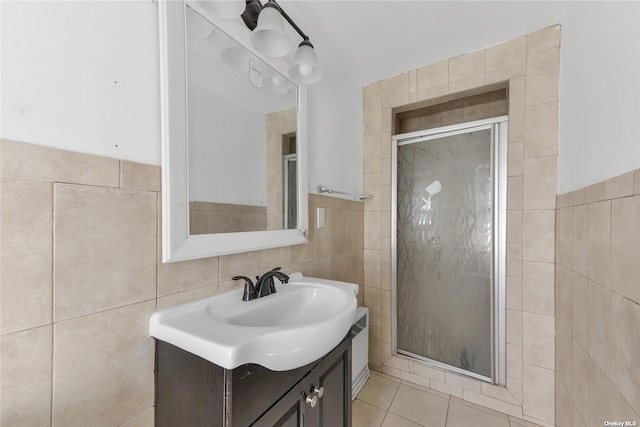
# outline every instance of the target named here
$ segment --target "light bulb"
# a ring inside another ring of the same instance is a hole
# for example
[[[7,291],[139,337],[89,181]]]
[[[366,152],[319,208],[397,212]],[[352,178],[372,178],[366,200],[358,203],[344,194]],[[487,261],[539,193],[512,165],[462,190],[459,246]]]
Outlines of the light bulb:
[[[281,75],[277,74],[272,76],[272,82],[274,86],[280,86],[284,83],[284,79]]]
[[[309,64],[300,64],[299,67],[299,71],[301,75],[306,77],[312,74],[313,68],[313,66]]]

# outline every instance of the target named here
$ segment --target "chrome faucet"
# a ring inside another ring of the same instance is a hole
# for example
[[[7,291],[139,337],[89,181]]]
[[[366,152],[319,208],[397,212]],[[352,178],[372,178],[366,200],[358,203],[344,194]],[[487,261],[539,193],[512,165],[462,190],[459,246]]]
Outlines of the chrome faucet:
[[[236,276],[232,277],[232,280],[245,280],[243,297],[243,301],[249,301],[276,293],[275,285],[272,277],[276,277],[282,283],[288,283],[289,276],[279,271],[282,267],[276,267],[260,276],[256,276],[256,284],[254,285],[251,279],[245,276]]]

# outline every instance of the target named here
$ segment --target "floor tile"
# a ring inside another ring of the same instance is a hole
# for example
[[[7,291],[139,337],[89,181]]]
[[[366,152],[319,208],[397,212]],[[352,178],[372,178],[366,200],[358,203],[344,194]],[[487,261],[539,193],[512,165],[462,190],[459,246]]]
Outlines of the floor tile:
[[[540,425],[524,420],[512,418],[510,416],[510,427],[540,427]]]
[[[539,425],[433,390],[405,382],[387,375],[372,371],[371,376],[356,399],[353,403],[353,427],[458,427],[462,426],[485,427],[540,427]]]
[[[417,424],[413,422],[401,417],[391,413],[388,413],[383,422],[382,427],[422,427],[422,424]]]
[[[457,427],[470,426],[472,425],[476,427],[509,427],[509,421],[505,418],[501,418],[460,403],[452,401],[449,406],[446,427]]]
[[[358,399],[353,402],[352,413],[352,427],[381,427],[383,421],[385,417],[386,412],[383,410]]]
[[[400,386],[400,381],[372,372],[370,377],[358,395],[358,399],[385,410],[386,412],[388,410]]]
[[[445,398],[436,395],[419,389],[402,384],[398,390],[390,408],[389,412],[407,419],[424,426],[429,427],[441,427],[445,425],[448,405],[449,401]]]

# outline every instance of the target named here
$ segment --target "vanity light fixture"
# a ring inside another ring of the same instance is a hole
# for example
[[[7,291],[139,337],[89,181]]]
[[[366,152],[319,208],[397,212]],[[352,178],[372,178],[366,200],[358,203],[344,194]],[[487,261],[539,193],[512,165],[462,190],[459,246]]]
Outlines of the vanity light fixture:
[[[295,81],[297,81],[303,84],[312,84],[318,82],[321,77],[321,73],[317,66],[316,55],[312,45],[307,38],[300,43],[300,44],[295,54],[294,61],[288,72],[289,76]]]
[[[246,26],[253,32],[250,37],[251,44],[260,54],[270,57],[283,57],[291,51],[291,41],[284,28],[284,19],[297,32],[302,39],[294,56],[294,60],[288,72],[289,76],[295,81],[301,84],[312,84],[318,82],[321,78],[321,73],[318,67],[314,48],[306,34],[300,29],[275,0],[268,0],[264,6],[260,0],[241,0],[246,3],[241,16]],[[203,3],[236,3],[236,0],[218,0],[216,1],[203,1]],[[215,9],[210,6],[211,11]]]
[[[291,42],[284,30],[284,23],[283,16],[274,1],[269,1],[262,9],[258,15],[257,24],[250,37],[251,44],[258,52],[266,56],[273,57],[281,57],[287,55],[291,49]]]

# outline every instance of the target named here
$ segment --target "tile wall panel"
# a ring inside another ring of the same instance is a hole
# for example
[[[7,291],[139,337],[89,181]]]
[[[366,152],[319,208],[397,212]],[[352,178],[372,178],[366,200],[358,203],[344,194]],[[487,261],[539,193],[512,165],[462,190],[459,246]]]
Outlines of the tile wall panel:
[[[110,426],[119,425],[154,405],[154,341],[148,334],[148,320],[156,307],[155,299],[56,323],[54,327],[52,425],[57,426],[75,425]]]
[[[0,149],[0,167],[3,178],[11,178],[52,182],[76,183],[86,185],[113,187],[120,187],[120,161],[115,159],[73,152],[52,148],[4,140]]]
[[[558,205],[564,207],[557,211],[557,234],[562,235],[572,242],[572,262],[557,262],[556,269],[567,269],[571,274],[571,280],[556,281],[557,292],[572,303],[556,304],[557,319],[572,319],[571,329],[565,329],[561,324],[557,326],[556,347],[565,351],[558,351],[557,370],[558,424],[572,417],[574,425],[602,426],[605,421],[640,421],[640,371],[637,355],[640,350],[640,305],[638,257],[640,234],[640,196],[632,194],[633,180],[640,169],[558,197]],[[572,223],[560,219],[569,215],[573,217]]]
[[[52,363],[51,357],[52,351],[52,329],[51,324],[2,336],[0,352],[1,358],[0,362],[2,379],[0,383],[2,399],[2,411],[0,415],[0,424],[7,426],[30,426],[37,427],[49,424],[51,415]]]
[[[420,108],[396,115],[395,121],[396,125],[395,133],[406,133],[456,124],[476,120],[507,115],[508,111],[507,91],[503,89],[471,96],[435,105]],[[384,169],[389,169],[389,162],[381,163],[379,158],[377,168]],[[369,152],[373,147],[364,143],[365,155],[370,156]]]
[[[364,297],[364,203],[310,194],[309,241],[304,245],[166,264],[161,263],[160,167],[70,152],[11,141],[0,141],[1,237],[0,244],[2,305],[0,309],[0,424],[10,426],[44,426],[83,425],[115,427],[151,427],[154,423],[153,401],[154,344],[148,333],[148,322],[151,312],[238,288],[241,284],[231,281],[233,274],[254,275],[280,265],[285,272],[301,271],[306,275],[353,282],[361,286],[358,298],[361,305]],[[315,229],[315,208],[326,210],[327,227]]]
[[[0,275],[0,291],[2,295],[0,302],[0,332],[5,334],[51,323],[52,311],[51,305],[53,273],[53,238],[52,233],[53,211],[53,189],[51,183],[10,179],[1,179],[0,184],[1,191],[0,202],[0,216],[2,220],[2,232],[0,236],[0,263],[2,267]]]
[[[54,193],[55,201],[54,206],[56,217],[54,225],[54,320],[59,321],[156,298],[156,253],[157,195],[152,192],[77,185],[55,184]]]

